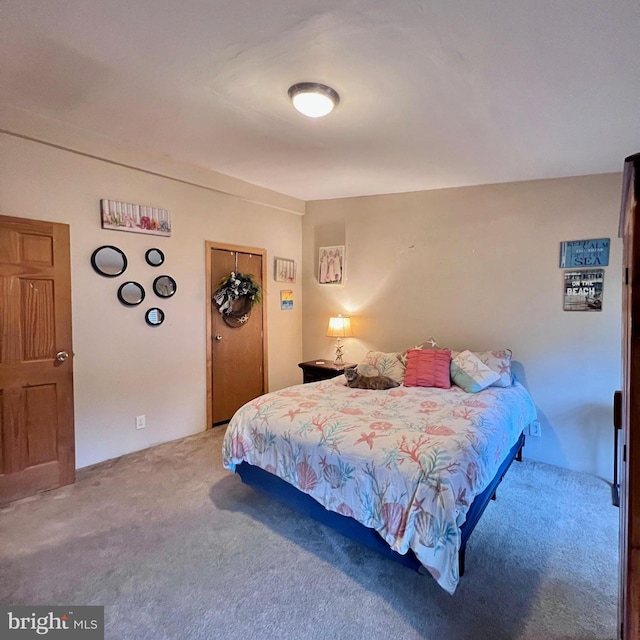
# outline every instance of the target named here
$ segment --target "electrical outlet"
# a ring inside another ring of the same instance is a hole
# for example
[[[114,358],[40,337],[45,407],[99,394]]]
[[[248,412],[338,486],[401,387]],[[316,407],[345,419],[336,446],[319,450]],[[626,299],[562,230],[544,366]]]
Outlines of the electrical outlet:
[[[141,415],[136,417],[136,428],[137,430],[145,428],[146,424],[145,419],[145,415]]]
[[[529,435],[532,436],[537,437],[541,437],[541,426],[539,421],[533,421],[529,426]]]

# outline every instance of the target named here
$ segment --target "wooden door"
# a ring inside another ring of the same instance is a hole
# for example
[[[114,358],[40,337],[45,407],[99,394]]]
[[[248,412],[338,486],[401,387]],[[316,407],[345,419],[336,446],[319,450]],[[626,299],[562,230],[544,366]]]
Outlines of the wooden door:
[[[265,393],[267,387],[266,352],[266,294],[264,270],[265,250],[207,243],[208,303],[208,386],[208,425],[213,426],[228,422],[238,408],[247,402]],[[233,271],[250,274],[262,287],[262,302],[253,306],[248,321],[238,326],[232,326],[226,322],[211,299],[221,280]]]
[[[60,224],[0,216],[0,504],[72,482],[75,477],[70,267],[69,226]]]
[[[623,269],[624,277],[623,294],[622,387],[620,415],[622,429],[620,475],[620,606],[619,610],[620,636],[623,640],[640,640],[640,233],[635,233],[637,217],[640,213],[640,153],[625,160],[620,227],[620,234],[623,238]]]

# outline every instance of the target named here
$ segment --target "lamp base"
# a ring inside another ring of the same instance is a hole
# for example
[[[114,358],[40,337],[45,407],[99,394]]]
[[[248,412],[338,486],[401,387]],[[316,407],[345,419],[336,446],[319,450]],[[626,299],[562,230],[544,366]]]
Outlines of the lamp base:
[[[340,339],[338,339],[336,343],[335,350],[335,355],[334,364],[339,365],[340,365],[344,364],[343,357],[343,352],[344,346],[340,343]]]

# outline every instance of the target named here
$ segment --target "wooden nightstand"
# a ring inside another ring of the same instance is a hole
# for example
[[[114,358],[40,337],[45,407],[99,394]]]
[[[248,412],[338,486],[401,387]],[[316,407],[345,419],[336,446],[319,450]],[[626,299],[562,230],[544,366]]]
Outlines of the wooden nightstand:
[[[354,363],[335,364],[331,361],[325,360],[315,360],[313,361],[303,362],[298,365],[303,371],[303,383],[307,383],[330,379],[343,374],[346,367],[353,366]]]

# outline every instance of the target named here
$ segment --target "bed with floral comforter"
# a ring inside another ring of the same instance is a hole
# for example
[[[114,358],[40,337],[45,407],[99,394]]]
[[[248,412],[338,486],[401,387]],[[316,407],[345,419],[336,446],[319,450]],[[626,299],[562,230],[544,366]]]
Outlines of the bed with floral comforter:
[[[353,518],[365,526],[376,530],[394,551],[404,555],[410,549],[444,589],[453,594],[459,581],[458,560],[461,528],[472,500],[487,486],[526,426],[537,417],[533,402],[527,391],[517,382],[508,388],[490,387],[478,393],[467,393],[455,385],[447,389],[402,386],[384,391],[359,390],[346,387],[342,378],[295,386],[261,396],[240,408],[227,427],[223,447],[224,466],[230,470],[243,461],[272,473],[318,501],[325,508]]]

